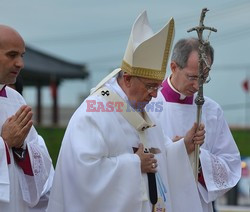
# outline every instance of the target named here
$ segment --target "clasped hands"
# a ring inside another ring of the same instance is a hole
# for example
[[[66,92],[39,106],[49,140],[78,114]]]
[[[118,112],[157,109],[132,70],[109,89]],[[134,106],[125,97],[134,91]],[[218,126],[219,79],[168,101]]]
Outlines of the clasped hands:
[[[23,144],[33,124],[32,119],[33,114],[30,107],[26,105],[24,105],[20,107],[20,108],[17,112],[6,120],[2,127],[2,129],[1,136],[9,148],[15,147],[18,148],[22,147]]]

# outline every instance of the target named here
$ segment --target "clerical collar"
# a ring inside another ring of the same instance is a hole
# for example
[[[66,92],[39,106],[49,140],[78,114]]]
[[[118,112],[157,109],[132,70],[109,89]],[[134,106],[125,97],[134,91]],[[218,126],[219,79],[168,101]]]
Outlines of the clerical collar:
[[[176,93],[180,95],[179,98],[181,100],[182,100],[186,98],[186,96],[175,89],[170,80],[171,76],[167,78],[168,84],[172,90],[176,92]]]
[[[5,89],[6,85],[0,84],[0,97],[7,97],[6,90]]]
[[[164,81],[162,85],[163,85],[163,89],[161,91],[164,97],[167,102],[171,102],[183,104],[192,104],[193,102],[193,96],[188,97],[182,94],[176,90],[173,86],[170,81],[170,76],[168,79]]]

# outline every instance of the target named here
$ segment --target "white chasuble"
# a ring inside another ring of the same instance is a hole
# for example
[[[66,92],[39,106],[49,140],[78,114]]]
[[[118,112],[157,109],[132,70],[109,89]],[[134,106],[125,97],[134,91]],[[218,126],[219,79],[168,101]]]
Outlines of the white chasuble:
[[[61,211],[62,212],[130,212],[152,212],[152,207],[148,196],[147,175],[141,173],[140,160],[137,154],[134,154],[133,147],[138,147],[140,140],[137,130],[123,117],[121,113],[107,106],[111,102],[107,102],[103,95],[108,95],[107,90],[103,90],[103,94],[89,96],[74,113],[65,132],[57,164],[48,208],[47,212]],[[201,212],[201,206],[197,200],[199,196],[192,174],[192,170],[188,158],[183,140],[174,144],[168,139],[164,137],[161,128],[156,126],[145,130],[145,134],[149,148],[153,147],[161,150],[161,152],[155,155],[158,164],[157,173],[160,177],[163,190],[157,192],[163,192],[165,196],[165,200],[164,204],[167,212],[183,212],[190,211]],[[117,83],[116,78],[114,78],[104,85],[109,89],[116,93],[126,102],[127,98]],[[184,175],[188,175],[186,179],[180,179]]]

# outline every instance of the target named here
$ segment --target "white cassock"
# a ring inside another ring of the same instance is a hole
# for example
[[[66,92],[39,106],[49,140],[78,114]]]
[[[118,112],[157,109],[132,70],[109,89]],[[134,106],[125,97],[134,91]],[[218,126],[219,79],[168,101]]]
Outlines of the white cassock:
[[[31,168],[33,175],[24,174],[23,170],[16,162],[13,156],[12,149],[8,149],[8,154],[6,151],[6,146],[1,136],[0,137],[0,212],[29,212],[34,211],[41,212],[46,210],[48,200],[47,196],[52,183],[54,170],[52,164],[52,162],[42,137],[38,135],[34,127],[32,127],[24,143],[27,147],[31,165]],[[6,119],[14,115],[21,106],[26,104],[22,96],[11,88],[5,87],[7,97],[0,97],[0,131]],[[8,155],[10,160],[8,165]]]
[[[141,173],[140,160],[137,154],[133,154],[133,147],[137,147],[140,143],[138,133],[119,112],[103,112],[104,108],[102,105],[106,105],[106,99],[101,95],[92,95],[87,98],[76,111],[72,117],[66,130],[60,151],[57,163],[47,212],[118,212],[151,212],[151,205],[148,196],[147,175]],[[194,181],[191,167],[183,140],[174,144],[163,136],[162,129],[157,126],[146,130],[146,135],[148,142],[148,147],[160,148],[161,153],[155,155],[158,162],[157,182],[158,190],[158,197],[161,197],[167,212],[185,212],[190,211],[201,212],[201,208],[198,191]],[[116,78],[112,78],[105,86],[117,94],[126,101],[127,97],[117,83]],[[98,112],[93,112],[94,107]],[[185,175],[185,179],[181,178]]]
[[[232,136],[229,128],[224,118],[222,109],[216,102],[205,96],[205,102],[202,108],[202,120],[201,122],[205,124],[205,129],[206,131],[204,144],[200,148],[200,159],[204,180],[205,180],[206,188],[199,183],[198,186],[201,197],[203,209],[203,212],[208,212],[212,211],[212,202],[237,184],[241,176],[241,161],[239,151]],[[196,120],[196,114],[197,108],[195,102],[194,104],[195,97],[187,97],[180,100],[180,94],[172,87],[168,79],[162,84],[164,85],[163,89],[153,101],[159,105],[162,105],[161,112],[150,112],[150,116],[154,117],[157,123],[161,125],[164,133],[172,139],[176,136],[184,136]]]

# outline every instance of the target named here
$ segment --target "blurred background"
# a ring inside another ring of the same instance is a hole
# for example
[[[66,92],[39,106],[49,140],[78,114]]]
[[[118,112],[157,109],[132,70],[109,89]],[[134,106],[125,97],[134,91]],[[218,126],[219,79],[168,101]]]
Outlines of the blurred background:
[[[234,211],[249,211],[250,201],[250,164],[249,160],[250,152],[250,61],[249,57],[250,41],[250,0],[244,0],[178,0],[174,1],[164,0],[107,0],[103,1],[97,0],[45,0],[41,1],[19,0],[6,1],[0,0],[0,23],[12,26],[22,35],[25,40],[27,47],[25,58],[25,69],[21,72],[24,86],[23,95],[29,105],[33,106],[34,120],[39,131],[44,137],[55,164],[63,134],[69,120],[74,111],[89,93],[89,90],[93,87],[105,76],[120,65],[127,43],[132,25],[141,11],[147,10],[149,19],[154,31],[158,31],[168,21],[170,17],[174,17],[176,25],[175,42],[183,37],[197,36],[195,32],[187,33],[188,29],[198,25],[202,8],[207,7],[210,11],[206,13],[205,25],[216,28],[218,33],[205,34],[204,39],[208,38],[215,50],[215,61],[210,75],[212,79],[204,88],[204,93],[219,103],[222,107],[242,156],[242,179],[236,188],[230,193],[216,202],[221,211],[235,210],[221,207],[228,205],[237,205],[242,207]],[[168,67],[167,75],[171,74]]]

